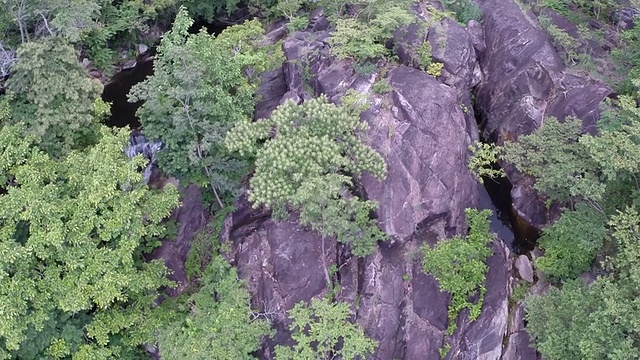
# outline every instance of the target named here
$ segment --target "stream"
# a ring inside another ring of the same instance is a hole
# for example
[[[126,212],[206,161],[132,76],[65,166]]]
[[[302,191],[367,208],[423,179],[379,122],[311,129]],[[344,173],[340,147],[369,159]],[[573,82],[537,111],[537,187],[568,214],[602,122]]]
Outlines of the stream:
[[[141,102],[129,103],[127,99],[127,95],[133,86],[143,81],[149,76],[153,74],[153,62],[151,57],[146,55],[143,60],[142,56],[138,56],[136,66],[131,69],[120,71],[113,76],[110,82],[105,85],[102,97],[103,101],[111,103],[111,116],[105,122],[106,125],[113,127],[124,127],[128,125],[132,130],[140,128],[141,125],[135,113],[141,105]],[[149,52],[150,56],[155,52],[152,48]]]

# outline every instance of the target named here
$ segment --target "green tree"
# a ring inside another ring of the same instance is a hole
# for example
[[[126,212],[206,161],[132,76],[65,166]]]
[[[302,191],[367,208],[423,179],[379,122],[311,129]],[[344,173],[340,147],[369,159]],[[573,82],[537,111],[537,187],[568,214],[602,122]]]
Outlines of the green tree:
[[[256,156],[256,170],[250,181],[249,199],[255,207],[263,205],[273,209],[275,218],[286,218],[288,205],[300,210],[300,223],[310,225],[324,236],[335,237],[342,242],[351,244],[355,255],[366,255],[373,251],[378,240],[384,239],[384,234],[369,216],[369,212],[377,208],[374,202],[360,199],[349,193],[348,188],[354,185],[352,177],[360,177],[366,170],[381,180],[385,175],[386,169],[384,161],[374,150],[359,139],[356,131],[366,129],[366,124],[342,108],[331,104],[325,96],[305,102],[301,105],[289,102],[277,108],[269,119],[252,122],[247,120],[240,122],[229,132],[225,142],[230,151],[237,151],[244,156]]]
[[[601,250],[604,240],[607,235],[606,220],[605,216],[593,208],[579,203],[575,211],[566,210],[558,221],[543,230],[539,245],[544,251],[544,255],[536,262],[537,268],[558,279],[571,279],[577,277],[584,271],[588,270],[596,256],[597,252]]]
[[[505,160],[514,164],[518,170],[535,178],[534,188],[549,197],[550,201],[573,201],[583,199],[597,201],[601,199],[605,189],[596,172],[597,165],[590,156],[587,150],[578,140],[581,135],[582,121],[569,118],[563,122],[551,117],[545,119],[543,126],[531,134],[522,136],[515,142],[506,142],[503,147]]]
[[[130,358],[138,345],[153,339],[154,325],[161,318],[154,308],[157,288],[170,285],[164,263],[157,261],[143,263],[141,253],[145,247],[154,245],[153,238],[163,234],[161,222],[178,203],[177,190],[170,185],[162,191],[151,191],[143,182],[137,168],[145,162],[142,158],[127,159],[122,150],[127,143],[128,133],[125,129],[115,132],[102,128],[100,141],[93,147],[80,151],[71,151],[65,159],[55,160],[33,146],[34,139],[23,135],[23,131],[16,126],[6,125],[0,129],[0,169],[3,181],[0,196],[0,269],[0,358],[40,358],[47,355],[57,359],[70,355],[81,360],[113,357]]]
[[[200,279],[200,283],[204,284],[200,290],[188,298],[179,320],[165,327],[160,333],[158,340],[160,352],[163,359],[190,360],[204,359],[202,360],[255,359],[251,354],[260,347],[262,337],[271,334],[269,322],[252,314],[250,308],[249,295],[242,282],[238,280],[236,272],[222,256],[216,254]]]
[[[344,59],[348,58],[359,61],[363,61],[374,58],[385,57],[391,54],[386,47],[386,42],[392,38],[395,30],[404,25],[408,25],[416,19],[414,15],[409,12],[410,2],[404,1],[392,1],[386,0],[364,1],[360,0],[353,2],[352,7],[357,10],[347,14],[347,5],[342,1],[321,0],[320,5],[331,10],[327,11],[334,20],[336,30],[329,39],[332,53],[339,59]]]
[[[475,175],[478,180],[482,183],[484,182],[484,176],[491,179],[504,177],[505,173],[502,169],[496,169],[495,167],[497,163],[499,152],[498,148],[493,144],[477,142],[469,146],[469,150],[472,154],[468,161],[468,168],[471,173]]]
[[[443,0],[445,7],[448,11],[452,11],[455,15],[456,19],[463,24],[467,24],[470,20],[474,20],[479,21],[482,17],[482,12],[474,0]]]
[[[452,297],[449,307],[449,326],[447,330],[447,334],[453,334],[457,326],[455,322],[458,315],[464,309],[469,309],[471,320],[475,320],[480,314],[486,290],[484,283],[487,270],[486,260],[493,253],[487,245],[494,239],[489,230],[489,222],[488,217],[492,213],[488,210],[478,211],[474,209],[466,209],[465,213],[470,230],[466,237],[457,236],[451,239],[440,241],[432,248],[425,244],[423,250],[422,271],[432,275],[437,279],[441,289],[450,293]],[[475,295],[480,295],[475,303],[470,302],[469,298]]]
[[[232,193],[236,190],[239,178],[246,173],[247,163],[227,151],[223,143],[228,130],[234,123],[245,122],[252,118],[260,74],[279,63],[280,58],[275,47],[261,46],[260,42],[265,38],[260,23],[254,20],[225,29],[217,38],[203,31],[190,36],[187,31],[193,22],[183,8],[177,16],[172,30],[163,36],[154,65],[154,75],[134,87],[130,94],[130,101],[144,100],[143,104],[137,113],[148,137],[161,139],[166,146],[158,155],[158,163],[162,170],[184,181],[211,186],[218,197],[218,203],[222,207],[222,195]]]
[[[640,130],[640,112],[634,98],[623,95],[608,112],[597,136],[581,135],[574,141],[578,128],[574,128],[571,138],[572,157],[566,157],[588,165],[581,168],[575,164],[549,168],[546,174],[538,173],[536,183],[544,176],[552,177],[554,184],[548,189],[559,190],[561,179],[568,177],[569,193],[577,203],[574,209],[566,210],[558,222],[545,231],[540,245],[545,249],[545,254],[538,262],[539,267],[555,276],[569,279],[588,267],[599,250],[605,259],[598,270],[599,278],[587,287],[580,281],[566,281],[561,288],[553,288],[544,295],[530,297],[525,301],[527,309],[528,330],[532,336],[536,348],[548,359],[634,359],[640,357],[640,301],[640,268],[638,264],[640,257],[640,214],[640,187],[637,180],[639,175],[637,159]],[[538,139],[545,150],[566,154],[567,144],[557,143],[557,133],[550,132],[551,140],[541,135]],[[580,186],[571,177],[576,174],[596,185]],[[581,169],[582,174],[565,170],[572,167]],[[539,155],[531,155],[528,159],[534,159]],[[559,169],[561,174],[551,173]],[[601,250],[603,243],[608,245]]]
[[[561,360],[631,359],[640,356],[639,349],[632,339],[637,335],[637,331],[633,329],[626,329],[615,321],[608,313],[604,292],[612,284],[599,281],[587,287],[579,280],[573,280],[565,283],[561,289],[553,287],[544,295],[530,297],[525,300],[527,311],[527,330],[531,335],[534,341],[534,347],[546,358],[552,360]],[[617,299],[616,303],[623,302],[628,299]],[[626,332],[632,330],[631,334]]]
[[[349,322],[350,313],[348,304],[340,302],[332,304],[329,299],[312,299],[310,306],[302,302],[297,304],[288,312],[292,322],[290,326],[293,339],[296,343],[293,347],[276,346],[276,360],[310,360],[333,359],[338,358],[348,360],[360,358],[365,358],[373,353],[377,346],[377,342],[367,337],[361,328]]]
[[[614,214],[618,210],[624,210],[626,206],[640,206],[640,184],[638,180],[640,173],[640,165],[637,160],[637,155],[640,151],[640,110],[637,106],[634,98],[622,95],[617,103],[617,109],[613,110],[613,117],[618,119],[612,128],[602,130],[598,136],[585,135],[580,138],[580,144],[586,148],[590,157],[596,165],[596,169],[602,180],[606,185],[606,195],[602,201],[604,210],[608,214]]]
[[[77,61],[74,48],[59,37],[51,37],[22,45],[18,51],[19,60],[13,67],[13,74],[7,82],[8,93],[12,98],[13,116],[9,119],[9,123],[24,122],[26,134],[35,136],[38,140],[39,147],[50,155],[55,157],[63,155],[74,149],[82,148],[96,141],[98,133],[98,122],[95,116],[94,104],[100,97],[103,88],[100,82],[89,77],[86,70]]]

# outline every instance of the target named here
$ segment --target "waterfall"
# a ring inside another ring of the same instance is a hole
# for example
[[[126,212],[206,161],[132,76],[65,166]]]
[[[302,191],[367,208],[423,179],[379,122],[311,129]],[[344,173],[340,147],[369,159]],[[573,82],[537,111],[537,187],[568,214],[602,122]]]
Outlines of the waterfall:
[[[135,131],[131,133],[129,140],[129,145],[125,150],[126,157],[132,158],[138,155],[141,155],[150,162],[148,163],[142,172],[146,184],[149,184],[153,170],[157,167],[156,158],[156,153],[161,150],[163,143],[159,140],[148,140],[140,131]]]

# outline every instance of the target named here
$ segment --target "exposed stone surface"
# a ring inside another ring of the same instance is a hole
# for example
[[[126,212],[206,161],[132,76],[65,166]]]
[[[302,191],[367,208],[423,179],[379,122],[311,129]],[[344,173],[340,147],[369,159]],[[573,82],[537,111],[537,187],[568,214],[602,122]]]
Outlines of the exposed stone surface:
[[[275,344],[290,344],[292,340],[286,328],[287,322],[285,312],[301,301],[307,302],[317,296],[325,295],[327,291],[327,277],[328,267],[336,262],[336,240],[326,239],[324,245],[320,235],[297,224],[295,217],[287,221],[275,222],[269,218],[269,212],[253,210],[246,206],[235,212],[228,220],[222,235],[223,241],[232,241],[232,263],[237,266],[240,277],[246,280],[253,305],[263,312],[272,314],[275,318],[277,332],[273,339],[268,340],[263,355],[269,359]],[[237,205],[248,205],[244,200]]]
[[[149,256],[150,259],[164,259],[165,265],[173,272],[167,277],[176,283],[176,287],[167,289],[166,292],[171,296],[176,296],[186,289],[187,285],[187,278],[184,266],[190,249],[190,242],[199,231],[203,229],[207,222],[208,218],[208,211],[202,207],[202,202],[201,191],[196,185],[191,185],[181,190],[181,200],[182,205],[173,212],[172,217],[178,223],[178,231],[176,239],[163,240],[161,246],[155,249]]]
[[[491,245],[494,254],[488,259],[487,264],[489,268],[486,279],[486,291],[482,312],[477,320],[469,324],[467,316],[462,317],[462,321],[458,321],[458,329],[450,340],[452,347],[447,358],[459,360],[490,360],[499,359],[502,353],[502,342],[507,331],[509,298],[510,294],[510,278],[511,264],[509,260],[510,252],[502,242],[494,241]]]
[[[145,44],[144,44],[141,43],[136,45],[137,54],[140,55],[146,54],[149,49],[149,47]]]
[[[478,140],[477,133],[477,127],[471,95],[471,89],[478,85],[481,80],[481,73],[474,46],[474,41],[478,41],[483,37],[477,33],[482,33],[482,27],[473,28],[470,32],[453,19],[446,18],[437,23],[429,18],[429,12],[424,8],[424,4],[415,5],[413,10],[422,23],[432,24],[429,28],[425,29],[424,24],[415,23],[397,30],[394,36],[394,48],[402,64],[418,69],[425,68],[418,50],[424,42],[428,42],[432,50],[432,61],[444,64],[439,79],[445,84],[450,86],[455,93],[467,124],[466,129],[474,141]]]
[[[623,30],[627,30],[633,28],[637,17],[638,17],[638,9],[631,7],[624,7],[614,11],[610,16],[611,21],[615,24],[618,29]]]
[[[531,262],[526,255],[521,255],[517,257],[515,262],[515,266],[521,279],[522,279],[530,283],[534,281],[533,274],[533,270]]]
[[[612,91],[609,87],[600,82],[566,73],[561,60],[546,35],[534,21],[535,17],[531,12],[523,13],[522,9],[513,1],[491,0],[478,0],[479,4],[484,13],[485,51],[479,55],[484,74],[484,78],[478,89],[477,103],[486,121],[484,135],[491,140],[500,143],[509,140],[515,140],[518,136],[530,133],[542,125],[545,117],[552,116],[562,119],[568,116],[574,116],[584,120],[584,131],[595,132],[595,124],[598,114],[598,105]],[[514,208],[519,216],[538,229],[542,227],[549,221],[548,214],[543,203],[531,187],[531,181],[523,177],[511,166],[505,166],[508,177],[513,184],[512,195]]]
[[[279,105],[288,88],[285,79],[284,70],[281,68],[265,73],[262,77],[262,81],[257,92],[259,99],[255,108],[255,119],[268,118],[273,110]]]
[[[429,31],[428,39],[432,47],[433,60],[445,64],[442,73],[442,81],[453,88],[468,94],[470,89],[478,84],[477,79],[473,79],[473,72],[476,65],[476,54],[472,40],[466,29],[453,19],[445,19],[436,25],[432,27]]]
[[[503,360],[534,360],[538,359],[537,353],[530,345],[530,338],[527,332],[523,330],[509,335],[508,342],[503,354],[501,358]]]
[[[280,103],[290,100],[300,103],[321,94],[338,104],[348,88],[369,94],[372,106],[361,116],[370,126],[366,139],[386,160],[389,172],[384,182],[365,175],[357,192],[380,204],[376,216],[381,227],[389,236],[372,255],[362,259],[354,258],[333,240],[323,240],[318,234],[298,225],[294,218],[277,223],[270,220],[268,212],[251,209],[245,199],[236,205],[237,211],[228,218],[223,238],[232,244],[232,263],[238,267],[240,276],[248,281],[254,307],[278,316],[276,337],[265,344],[259,356],[266,359],[273,359],[273,345],[291,343],[283,314],[295,304],[328,293],[326,267],[337,265],[340,290],[336,298],[353,304],[353,319],[380,344],[372,359],[438,359],[438,349],[447,341],[452,345],[447,359],[534,359],[536,354],[529,346],[529,336],[523,331],[522,308],[509,316],[512,264],[509,250],[499,240],[491,244],[493,254],[488,261],[485,302],[479,318],[471,323],[466,312],[460,315],[456,332],[447,338],[449,294],[440,292],[436,279],[422,272],[416,259],[424,243],[431,245],[453,235],[465,233],[464,208],[478,206],[478,183],[467,169],[468,146],[479,137],[470,99],[471,90],[478,85],[477,103],[486,122],[485,135],[500,143],[529,133],[541,125],[545,116],[576,116],[585,120],[585,131],[592,131],[597,115],[597,104],[611,91],[601,83],[566,73],[561,60],[531,13],[524,14],[513,1],[480,0],[485,16],[484,27],[473,21],[465,28],[447,19],[432,26],[427,34],[410,27],[396,34],[393,42],[404,66],[387,66],[388,72],[383,75],[392,89],[388,94],[372,94],[371,87],[381,74],[358,75],[350,61],[338,61],[331,56],[327,40],[331,30],[322,13],[313,13],[307,31],[288,34],[283,45],[286,61],[282,71],[266,75],[257,117],[265,117]],[[538,228],[548,221],[546,208],[532,188],[532,181],[507,166],[508,177],[514,184],[512,195],[517,214]],[[435,78],[417,68],[411,47],[427,39],[434,49],[434,60],[444,62],[443,76]],[[530,262],[519,258],[515,266],[523,280],[534,281]]]
[[[385,158],[388,168],[387,178],[382,183],[365,174],[363,185],[368,197],[379,202],[379,218],[383,230],[395,240],[409,239],[420,223],[439,223],[443,225],[436,231],[444,237],[447,228],[464,229],[464,208],[477,205],[476,181],[467,169],[466,161],[471,138],[467,133],[463,113],[458,103],[456,93],[449,87],[423,72],[412,68],[402,67],[390,71],[388,81],[392,88],[390,107],[378,106],[365,115],[371,127],[369,137],[373,147]]]
[[[327,291],[324,268],[334,263],[340,266],[341,292],[337,295],[340,300],[359,303],[355,315],[356,321],[365,327],[367,334],[379,341],[375,359],[398,359],[437,358],[439,349],[444,343],[449,295],[440,291],[434,277],[423,274],[418,264],[412,261],[422,243],[434,244],[445,237],[466,231],[464,208],[478,206],[477,182],[466,168],[467,148],[472,140],[455,90],[423,72],[409,67],[398,67],[388,73],[387,80],[393,89],[390,94],[372,97],[373,107],[362,116],[370,125],[368,140],[387,160],[389,170],[387,179],[381,182],[365,176],[362,188],[367,197],[379,202],[378,220],[392,240],[381,245],[375,254],[364,259],[344,258],[336,243],[327,241],[323,255],[321,239],[316,233],[303,230],[293,221],[278,223],[268,220],[268,214],[248,210],[247,204],[239,204],[239,210],[229,220],[226,237],[233,241],[234,261],[242,277],[248,281],[254,305],[263,310],[282,313],[301,300],[307,301]],[[499,355],[506,322],[505,291],[510,261],[506,260],[504,246],[498,250],[490,262],[489,289],[479,329],[464,321],[460,327],[461,335],[455,338],[457,353],[470,358],[477,356],[486,358],[495,353]],[[321,50],[313,59],[310,67],[315,89],[333,98],[339,98],[349,87],[367,91],[370,87],[372,79],[357,76],[347,62],[325,62],[326,50]],[[275,339],[266,344],[260,356],[271,359],[274,343],[287,344],[290,339],[281,322]],[[305,53],[305,46],[318,46],[311,37],[295,35],[298,40],[290,43],[291,54]],[[307,92],[292,70],[285,78],[289,90],[297,94]],[[480,347],[469,347],[467,339],[476,339]]]

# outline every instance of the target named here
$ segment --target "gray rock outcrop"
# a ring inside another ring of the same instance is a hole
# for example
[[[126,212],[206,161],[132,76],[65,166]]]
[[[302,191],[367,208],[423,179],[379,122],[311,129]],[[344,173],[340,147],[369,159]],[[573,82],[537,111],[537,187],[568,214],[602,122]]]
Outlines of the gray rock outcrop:
[[[508,328],[508,336],[506,346],[502,355],[501,360],[536,360],[538,357],[536,352],[530,345],[530,339],[529,334],[525,331],[524,316],[525,311],[523,303],[519,303],[512,306]]]
[[[448,320],[449,295],[440,291],[436,279],[423,273],[416,257],[423,245],[432,245],[441,240],[467,231],[463,209],[478,206],[477,182],[467,169],[468,146],[478,137],[474,118],[470,122],[461,103],[464,93],[468,96],[476,63],[473,43],[464,28],[451,24],[453,37],[447,42],[455,47],[457,36],[468,45],[460,48],[468,59],[446,68],[451,75],[437,79],[415,68],[404,66],[392,67],[384,77],[392,90],[385,94],[374,94],[371,89],[374,82],[380,80],[380,75],[357,75],[350,61],[335,61],[330,55],[325,31],[295,33],[286,38],[283,45],[287,59],[283,73],[286,90],[279,103],[289,100],[300,102],[323,93],[338,103],[349,88],[368,93],[371,107],[362,116],[371,126],[365,138],[386,159],[389,176],[382,182],[365,175],[360,190],[362,195],[380,203],[376,215],[381,227],[390,236],[372,255],[362,259],[351,257],[340,244],[325,239],[324,249],[320,235],[302,228],[293,219],[275,224],[266,214],[240,203],[236,213],[228,219],[226,238],[232,243],[234,264],[238,267],[240,276],[248,281],[254,305],[263,311],[280,313],[277,336],[265,345],[261,357],[271,360],[273,345],[290,343],[283,314],[297,302],[325,295],[328,290],[324,268],[333,264],[339,268],[338,278],[341,290],[337,299],[353,303],[353,319],[365,328],[366,333],[379,342],[374,359],[436,359],[446,339],[453,342],[455,351],[449,358],[486,358],[501,354],[502,338],[506,331],[510,262],[504,244],[492,244],[495,254],[490,261],[489,283],[483,313],[478,322],[461,321],[458,332],[449,339],[445,337]],[[275,96],[263,110],[269,113],[276,103]],[[442,49],[443,53],[455,55],[455,49]],[[453,88],[454,83],[467,90]],[[470,344],[470,339],[482,346]]]
[[[501,241],[491,243],[493,254],[488,261],[485,302],[479,318],[471,323],[465,311],[458,319],[456,333],[447,337],[449,294],[440,291],[436,279],[423,273],[417,260],[422,247],[465,232],[464,208],[478,206],[478,184],[467,168],[468,146],[479,138],[470,93],[477,87],[477,106],[486,124],[484,136],[499,143],[530,133],[542,125],[546,116],[575,116],[584,120],[586,131],[594,131],[600,102],[611,90],[601,83],[567,73],[560,58],[531,13],[524,13],[514,1],[479,0],[485,15],[483,25],[472,21],[466,28],[450,20],[443,20],[421,35],[409,27],[392,39],[403,65],[384,64],[387,71],[369,75],[357,74],[351,61],[338,61],[330,55],[328,22],[317,12],[306,31],[290,33],[283,41],[283,50],[287,60],[282,69],[266,75],[260,91],[264,95],[257,109],[257,118],[265,117],[279,104],[289,100],[301,103],[322,93],[337,104],[350,88],[369,95],[370,107],[361,117],[370,125],[365,140],[384,157],[388,166],[388,176],[382,182],[365,175],[355,193],[380,204],[375,216],[388,237],[371,256],[360,259],[352,257],[347,248],[297,224],[294,216],[286,221],[274,223],[265,211],[251,209],[245,199],[236,206],[237,210],[227,221],[223,238],[232,245],[232,261],[248,284],[254,306],[276,317],[277,336],[266,343],[260,353],[261,358],[273,359],[273,344],[291,344],[284,314],[296,303],[327,294],[333,281],[341,286],[336,298],[353,304],[353,320],[364,327],[366,334],[380,342],[373,359],[438,359],[438,351],[446,342],[452,346],[447,359],[535,359],[523,326],[509,326],[512,271],[511,253]],[[511,166],[503,164],[512,184],[513,206],[520,218],[540,229],[549,221],[546,207],[532,187],[532,180],[520,174]],[[435,60],[444,63],[442,75],[436,78],[417,68],[411,50],[422,41],[430,41]],[[384,94],[373,94],[372,87],[383,76],[391,90]],[[526,281],[533,280],[533,275],[518,262],[518,270]],[[327,275],[327,268],[333,266],[339,270],[335,277]]]
[[[184,265],[187,259],[189,251],[191,247],[190,243],[198,232],[202,230],[207,224],[209,212],[202,205],[202,199],[201,190],[195,185],[190,185],[185,188],[179,187],[181,192],[181,206],[175,209],[171,217],[176,221],[178,228],[177,237],[174,239],[168,239],[162,240],[161,245],[152,252],[147,259],[162,259],[167,267],[172,273],[167,277],[176,283],[176,287],[166,289],[167,294],[175,297],[182,293],[188,286],[188,280]]]
[[[533,269],[530,259],[525,255],[521,255],[517,257],[515,262],[515,266],[521,279],[522,279],[530,283],[534,282],[534,276]]]

